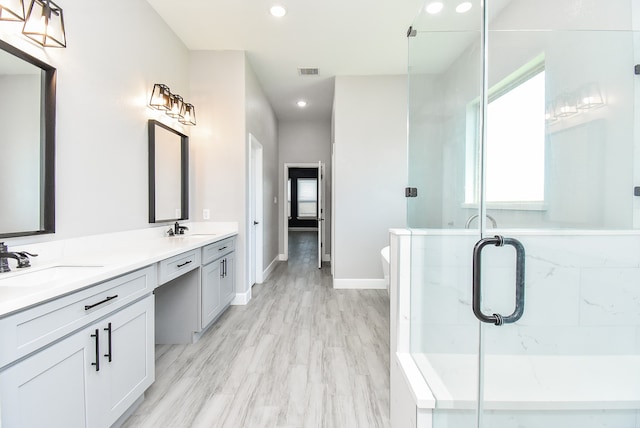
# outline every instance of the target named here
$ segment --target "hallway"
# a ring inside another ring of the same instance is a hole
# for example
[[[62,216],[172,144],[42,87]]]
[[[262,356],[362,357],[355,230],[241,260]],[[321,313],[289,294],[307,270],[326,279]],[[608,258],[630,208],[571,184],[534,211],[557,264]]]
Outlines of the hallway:
[[[253,297],[247,306],[231,306],[195,345],[160,345],[156,347],[156,381],[146,393],[146,399],[126,423],[125,427],[360,427],[389,427],[389,301],[385,290],[333,290],[328,266],[317,270],[315,232],[291,232],[289,236],[290,261],[281,263],[266,282],[253,286]]]

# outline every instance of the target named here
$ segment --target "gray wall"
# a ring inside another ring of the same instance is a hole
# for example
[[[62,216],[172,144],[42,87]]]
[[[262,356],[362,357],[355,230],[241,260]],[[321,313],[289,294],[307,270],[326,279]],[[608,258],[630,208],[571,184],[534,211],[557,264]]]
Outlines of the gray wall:
[[[247,235],[246,231],[247,217],[248,136],[251,132],[263,145],[264,168],[263,172],[265,197],[263,263],[265,267],[277,256],[277,210],[272,202],[277,183],[277,123],[273,112],[249,64],[243,51],[196,51],[190,53],[191,88],[197,108],[198,124],[192,132],[196,208],[192,219],[201,221],[203,209],[210,209],[211,221],[237,221],[239,226],[236,257],[237,263],[237,293],[248,293],[249,287],[246,266]]]
[[[406,181],[407,81],[406,76],[338,76],[336,80],[333,121],[334,146],[333,150],[334,186],[334,229],[333,233],[334,287],[354,287],[381,286],[383,275],[380,258],[380,249],[388,245],[390,228],[405,226],[405,206],[404,189]]]

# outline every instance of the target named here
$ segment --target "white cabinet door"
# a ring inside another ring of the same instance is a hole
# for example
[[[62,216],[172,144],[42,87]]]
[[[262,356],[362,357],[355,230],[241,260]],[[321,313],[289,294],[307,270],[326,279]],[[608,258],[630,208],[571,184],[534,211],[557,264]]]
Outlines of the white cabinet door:
[[[95,362],[95,338],[90,337],[91,331],[86,329],[45,349],[0,373],[0,384],[2,412],[1,424],[3,428],[41,427],[60,428],[79,428],[88,426],[87,410],[93,386],[91,382],[92,376],[87,376],[88,370],[96,370],[90,363]]]
[[[154,343],[154,300],[152,295],[119,311],[99,324],[101,329],[101,347],[102,369],[100,403],[105,413],[101,416],[99,424],[108,427],[120,417],[144,392],[153,382],[155,378]]]
[[[234,269],[235,253],[233,252],[224,257],[223,277],[221,279],[220,292],[221,298],[221,302],[222,306],[225,306],[231,302],[235,296],[235,278]]]
[[[201,328],[205,328],[218,314],[222,308],[222,304],[220,290],[223,264],[222,259],[210,263],[202,267],[201,278]]]
[[[154,381],[154,318],[153,295],[122,309],[10,367],[0,373],[1,426],[5,428],[42,427],[53,428],[110,427],[124,412]]]

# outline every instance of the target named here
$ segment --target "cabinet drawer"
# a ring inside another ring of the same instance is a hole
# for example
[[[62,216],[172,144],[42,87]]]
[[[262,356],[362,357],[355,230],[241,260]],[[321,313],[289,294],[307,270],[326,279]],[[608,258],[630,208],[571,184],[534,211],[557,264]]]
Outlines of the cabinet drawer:
[[[192,250],[164,260],[159,263],[159,285],[166,283],[200,266],[200,250]]]
[[[202,264],[205,265],[235,250],[235,238],[231,237],[215,243],[203,247],[202,252]]]
[[[0,367],[31,353],[123,306],[136,300],[152,291],[156,282],[156,276],[155,265],[103,282],[77,292],[14,314],[0,320]]]

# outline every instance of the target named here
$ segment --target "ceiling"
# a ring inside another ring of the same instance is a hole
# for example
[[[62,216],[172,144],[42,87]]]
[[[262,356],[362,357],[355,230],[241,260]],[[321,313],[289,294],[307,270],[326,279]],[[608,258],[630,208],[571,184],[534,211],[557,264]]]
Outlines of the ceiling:
[[[372,75],[405,74],[407,69],[407,30],[423,6],[424,0],[324,0],[318,1],[296,0],[147,0],[190,50],[244,50],[279,120],[330,119],[335,75]],[[270,15],[269,8],[277,3],[286,7],[288,13],[282,19]],[[299,76],[297,67],[318,67],[318,76]],[[295,104],[300,98],[308,102],[306,108],[300,108]]]

